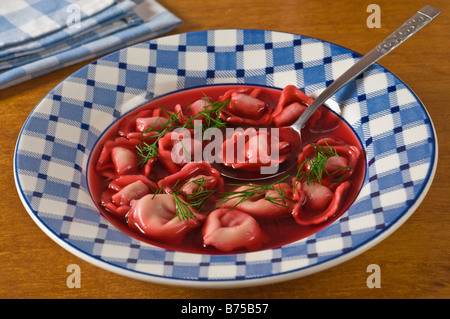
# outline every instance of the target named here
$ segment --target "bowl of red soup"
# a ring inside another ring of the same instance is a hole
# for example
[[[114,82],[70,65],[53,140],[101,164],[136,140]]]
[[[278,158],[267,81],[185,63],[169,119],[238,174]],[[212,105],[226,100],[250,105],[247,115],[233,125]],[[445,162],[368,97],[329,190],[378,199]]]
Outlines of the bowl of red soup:
[[[18,192],[29,214],[41,229],[59,244],[76,255],[100,267],[129,277],[163,284],[202,287],[239,287],[272,283],[307,275],[336,265],[369,249],[402,225],[420,204],[431,184],[436,166],[437,142],[432,122],[424,106],[409,87],[388,70],[376,64],[342,89],[316,111],[298,136],[290,127],[321,91],[362,56],[335,44],[304,36],[271,31],[230,29],[195,32],[164,37],[135,45],[108,55],[80,69],[55,87],[35,108],[23,126],[15,152],[15,176]]]

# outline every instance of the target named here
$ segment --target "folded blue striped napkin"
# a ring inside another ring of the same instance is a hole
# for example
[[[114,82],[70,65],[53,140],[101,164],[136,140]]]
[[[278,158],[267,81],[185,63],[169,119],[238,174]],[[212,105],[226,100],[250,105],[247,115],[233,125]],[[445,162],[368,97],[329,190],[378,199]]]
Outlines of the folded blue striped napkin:
[[[17,0],[13,1],[0,1],[0,90],[50,72],[82,61],[100,56],[139,42],[144,41],[170,31],[181,24],[181,20],[154,0]]]

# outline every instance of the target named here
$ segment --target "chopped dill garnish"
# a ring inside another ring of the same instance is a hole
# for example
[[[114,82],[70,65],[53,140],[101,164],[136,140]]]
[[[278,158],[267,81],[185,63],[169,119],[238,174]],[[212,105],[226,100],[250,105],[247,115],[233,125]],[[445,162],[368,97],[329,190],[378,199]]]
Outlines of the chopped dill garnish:
[[[274,204],[288,208],[292,207],[288,205],[287,204],[287,200],[293,201],[293,199],[289,197],[286,196],[286,190],[288,185],[286,182],[283,188],[282,188],[281,184],[278,184],[279,188],[274,186],[271,189],[276,191],[277,195],[278,196],[265,196],[265,200],[267,200]]]
[[[184,186],[177,190],[172,193],[174,197],[176,205],[177,211],[177,216],[180,220],[184,219],[187,220],[190,218],[196,218],[195,214],[193,213],[192,208],[199,210],[203,209],[206,203],[206,200],[212,196],[217,190],[208,190],[205,183],[213,179],[207,179],[203,176],[196,179],[188,181]],[[196,185],[192,193],[186,194],[184,196],[187,201],[183,201],[180,197],[183,195],[183,190],[190,182]],[[174,187],[178,184],[179,180],[178,180],[173,187]]]
[[[220,119],[220,111],[228,104],[230,100],[222,102],[222,101],[211,102],[209,98],[205,95],[203,99],[210,104],[205,104],[204,109],[198,112],[198,115],[189,118],[182,115],[181,110],[173,113],[168,111],[162,105],[158,105],[168,117],[168,121],[162,125],[162,131],[154,130],[158,120],[150,127],[142,133],[143,137],[142,140],[150,138],[157,138],[154,142],[150,144],[143,142],[143,145],[137,146],[137,153],[140,158],[140,167],[144,166],[151,158],[157,157],[158,153],[158,141],[168,132],[174,129],[178,128],[195,129],[195,120],[203,119],[202,132],[209,128],[218,128],[225,127],[227,124]],[[145,136],[151,132],[159,132],[158,134],[151,136]]]
[[[180,221],[184,219],[184,220],[188,220],[191,218],[197,218],[191,209],[191,206],[178,196],[180,195],[175,192],[171,195],[173,195],[175,201],[176,207],[176,215]]]
[[[317,182],[321,184],[325,173],[327,177],[328,176],[337,176],[337,178],[332,180],[334,182],[338,182],[347,174],[351,167],[352,166],[338,166],[337,165],[338,169],[330,173],[325,168],[329,158],[332,157],[340,157],[336,150],[334,149],[324,140],[327,147],[319,145],[310,144],[313,149],[315,154],[313,158],[306,158],[297,171],[294,184],[294,188],[303,180],[305,180],[307,185]],[[303,168],[307,164],[309,165],[309,169],[304,172]],[[341,175],[338,174],[344,170],[347,170]]]
[[[166,133],[169,131],[165,129],[164,129],[155,136],[151,136],[156,139],[153,143],[149,144],[143,140],[142,144],[144,145],[137,145],[136,147],[138,156],[140,157],[139,165],[142,167],[143,166],[151,159],[157,157],[158,153],[158,142],[161,137]]]
[[[236,207],[241,203],[254,198],[265,195],[267,191],[272,190],[276,191],[276,196],[265,196],[264,199],[269,201],[277,205],[285,207],[289,207],[287,204],[287,200],[293,200],[286,195],[287,184],[283,187],[280,183],[289,177],[288,175],[272,183],[264,185],[242,184],[231,184],[229,185],[238,187],[233,191],[227,192],[222,192],[222,198],[217,201],[218,205],[216,206],[219,207],[225,205],[228,201],[239,199],[231,208],[232,209]],[[245,189],[237,190],[236,189],[243,186],[247,186]]]
[[[204,176],[201,177],[196,179],[189,182],[189,183],[193,183],[197,186],[194,192],[186,195],[186,199],[192,207],[196,208],[198,210],[202,209],[205,205],[205,201],[210,197],[217,191],[212,189],[208,190],[205,183],[214,179],[207,179],[206,180]]]
[[[183,127],[182,121],[184,117],[182,115],[182,111],[180,110],[176,112],[172,113],[168,111],[161,105],[159,105],[159,106],[168,117],[168,121],[162,126],[167,128],[170,127],[175,128],[179,127]]]
[[[230,99],[223,102],[221,101],[211,102],[211,100],[205,95],[203,99],[209,104],[204,106],[204,110],[198,112],[198,115],[192,118],[190,125],[193,125],[193,121],[199,118],[203,117],[205,125],[202,126],[204,132],[207,128],[218,128],[225,127],[227,124],[220,119],[220,114],[222,110],[230,101]]]

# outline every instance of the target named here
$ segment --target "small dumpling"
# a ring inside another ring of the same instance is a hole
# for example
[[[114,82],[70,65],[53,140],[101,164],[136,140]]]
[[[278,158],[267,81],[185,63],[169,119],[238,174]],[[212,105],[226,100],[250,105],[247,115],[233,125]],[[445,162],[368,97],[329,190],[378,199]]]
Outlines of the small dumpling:
[[[165,194],[149,194],[138,200],[131,201],[131,208],[126,217],[129,227],[134,230],[141,233],[149,238],[168,244],[177,245],[181,243],[184,238],[191,230],[200,226],[206,217],[198,213],[193,207],[191,210],[194,216],[186,219],[178,218],[177,213],[177,206],[173,195]]]
[[[202,230],[204,244],[212,246],[223,252],[229,252],[243,248],[250,250],[257,250],[265,243],[269,241],[269,237],[265,234],[256,220],[247,213],[234,209],[221,208],[213,211],[208,215]]]

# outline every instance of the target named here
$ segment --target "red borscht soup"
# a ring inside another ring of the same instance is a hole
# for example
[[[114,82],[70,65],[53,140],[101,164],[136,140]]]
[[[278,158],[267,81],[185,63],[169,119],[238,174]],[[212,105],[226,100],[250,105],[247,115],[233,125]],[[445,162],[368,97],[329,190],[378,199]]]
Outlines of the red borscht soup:
[[[355,199],[361,187],[365,173],[365,157],[359,140],[350,126],[331,110],[323,106],[316,111],[302,131],[300,145],[294,145],[283,133],[313,101],[292,84],[282,89],[243,85],[219,85],[184,90],[158,98],[126,114],[106,131],[95,147],[89,162],[89,186],[91,194],[102,214],[122,231],[139,240],[170,250],[206,254],[239,253],[274,248],[299,240],[317,232],[331,223],[346,211]],[[295,160],[296,165],[284,174],[267,180],[241,181],[222,176],[217,165],[222,165],[239,173],[259,175],[288,161]],[[293,154],[300,154],[293,159]]]

